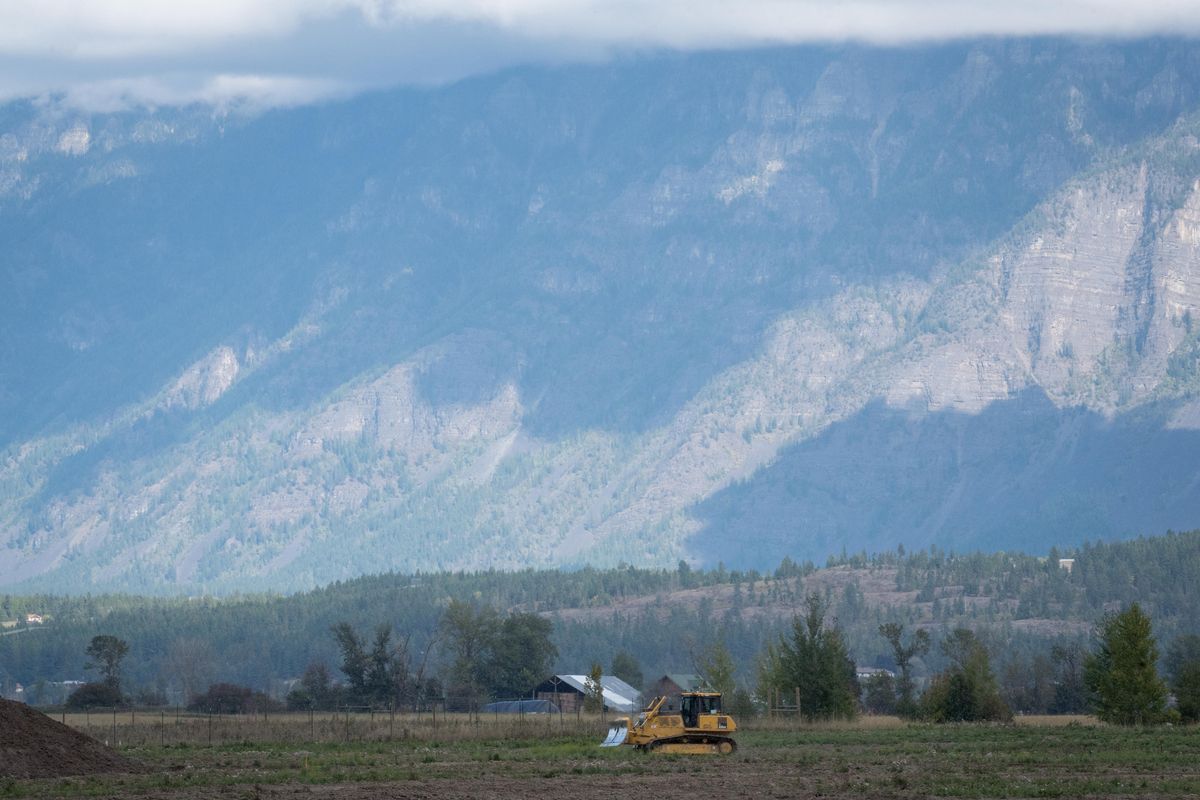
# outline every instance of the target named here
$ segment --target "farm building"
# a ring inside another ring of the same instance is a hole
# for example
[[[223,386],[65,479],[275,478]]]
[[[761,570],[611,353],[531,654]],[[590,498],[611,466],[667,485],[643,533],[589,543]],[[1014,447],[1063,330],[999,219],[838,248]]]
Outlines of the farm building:
[[[587,692],[587,676],[562,674],[550,677],[535,688],[535,699],[551,701],[565,713],[574,713],[578,710],[582,709]],[[615,676],[604,675],[600,678],[605,710],[632,713],[639,709],[639,691]]]
[[[884,676],[895,679],[895,675],[893,671],[884,668],[865,666],[856,666],[855,670],[856,676],[859,681],[865,681],[876,676]]]
[[[481,713],[502,714],[546,713],[554,714],[559,712],[559,708],[551,701],[542,699],[528,699],[524,700],[511,700],[488,703],[481,708]]]
[[[681,673],[672,673],[664,675],[649,686],[647,694],[652,697],[664,696],[668,697],[663,710],[676,711],[680,709],[680,696],[682,692],[701,690],[704,686],[704,682],[700,675]]]

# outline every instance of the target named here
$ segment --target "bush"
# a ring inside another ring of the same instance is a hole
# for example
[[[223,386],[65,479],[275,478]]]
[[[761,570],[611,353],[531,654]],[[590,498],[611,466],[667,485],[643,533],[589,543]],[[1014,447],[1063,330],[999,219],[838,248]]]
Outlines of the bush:
[[[219,714],[223,713],[234,714],[283,710],[283,705],[261,692],[255,691],[247,687],[226,683],[218,683],[210,686],[207,692],[193,697],[187,707],[189,711]]]
[[[109,707],[118,706],[124,704],[124,698],[118,688],[107,682],[90,682],[81,686],[70,694],[66,701],[67,708],[81,710],[102,707]]]

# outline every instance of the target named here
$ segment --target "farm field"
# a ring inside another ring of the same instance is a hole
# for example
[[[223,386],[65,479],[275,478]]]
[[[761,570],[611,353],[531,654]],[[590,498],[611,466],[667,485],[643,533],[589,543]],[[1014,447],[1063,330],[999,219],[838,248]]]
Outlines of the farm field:
[[[441,718],[436,731],[429,720],[402,720],[389,740],[386,727],[399,723],[387,715],[316,716],[294,715],[213,722],[213,744],[207,744],[208,718],[194,717],[169,725],[145,718],[117,728],[120,752],[145,766],[146,772],[37,780],[0,780],[0,797],[289,798],[523,798],[535,796],[587,800],[637,793],[660,798],[733,797],[793,798],[912,797],[1200,797],[1200,730],[1193,728],[1119,729],[1080,719],[1027,719],[1010,726],[906,725],[889,718],[866,718],[854,724],[797,726],[789,722],[761,721],[739,734],[740,750],[730,757],[653,756],[622,748],[600,749],[601,720],[493,719]],[[168,727],[177,727],[178,743],[159,744]],[[324,741],[302,741],[312,726],[326,733]]]

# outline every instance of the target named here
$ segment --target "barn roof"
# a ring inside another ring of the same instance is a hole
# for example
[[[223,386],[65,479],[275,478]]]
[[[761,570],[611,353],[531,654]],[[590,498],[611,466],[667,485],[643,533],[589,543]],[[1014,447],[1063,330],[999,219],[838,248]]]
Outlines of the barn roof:
[[[698,674],[682,673],[669,673],[664,676],[680,687],[682,691],[694,691],[700,689],[704,684],[703,679]]]
[[[625,682],[614,676],[604,675],[600,678],[605,707],[630,713],[637,710],[639,691]],[[583,694],[587,693],[587,675],[558,674],[544,683],[553,682],[556,678],[559,683],[567,685],[576,691]]]

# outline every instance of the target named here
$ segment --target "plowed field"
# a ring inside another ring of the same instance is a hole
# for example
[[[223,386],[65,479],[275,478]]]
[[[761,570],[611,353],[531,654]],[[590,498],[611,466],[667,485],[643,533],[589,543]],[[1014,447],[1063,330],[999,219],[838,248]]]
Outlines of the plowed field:
[[[98,775],[81,778],[0,782],[0,797],[94,796],[132,798],[328,798],[332,800],[374,800],[378,798],[539,798],[543,800],[610,800],[623,796],[695,800],[699,798],[1138,797],[1200,797],[1200,730],[1184,728],[1122,729],[1089,724],[1064,726],[948,726],[834,727],[745,731],[738,754],[726,757],[654,756],[619,748],[602,750],[581,737],[484,739],[469,741],[362,741],[301,746],[255,742],[127,748],[126,753],[152,769],[147,774]]]

